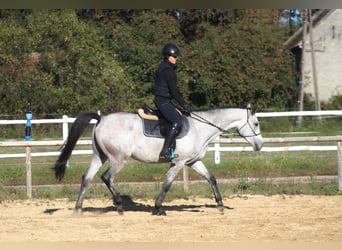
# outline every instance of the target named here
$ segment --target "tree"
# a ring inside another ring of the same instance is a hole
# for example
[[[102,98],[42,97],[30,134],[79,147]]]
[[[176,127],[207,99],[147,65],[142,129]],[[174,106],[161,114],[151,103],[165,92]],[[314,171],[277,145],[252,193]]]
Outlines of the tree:
[[[170,15],[166,15],[164,10],[151,10],[138,13],[140,14],[136,16],[128,23],[121,23],[106,29],[107,33],[116,35],[109,37],[110,48],[115,54],[117,59],[127,74],[131,75],[133,83],[135,95],[131,97],[134,101],[136,108],[141,107],[144,102],[152,103],[153,94],[151,90],[154,79],[154,74],[156,69],[162,58],[161,51],[162,46],[166,43],[171,42],[176,43],[181,49],[183,46],[182,35],[179,29],[179,25],[176,19]]]
[[[290,54],[285,51],[281,50],[285,30],[278,27],[273,18],[256,18],[256,12],[251,12],[252,17],[247,13],[229,27],[221,26],[213,26],[204,22],[198,25],[197,29],[203,34],[189,45],[189,52],[184,64],[185,70],[184,74],[187,78],[190,90],[190,101],[200,107],[225,106],[242,106],[249,102],[258,104],[260,108],[291,108],[294,104],[296,89]]]
[[[103,39],[101,33],[90,24],[80,21],[73,10],[43,10],[41,11],[34,11],[25,17],[25,25],[21,26],[12,21],[14,27],[8,31],[6,40],[2,40],[1,49],[4,54],[6,48],[11,48],[5,53],[11,58],[15,58],[16,64],[11,63],[10,59],[4,62],[5,68],[13,68],[14,73],[10,74],[7,69],[2,79],[6,82],[8,96],[17,96],[9,101],[6,112],[17,112],[24,107],[28,96],[32,98],[32,106],[36,113],[45,114],[53,113],[74,115],[89,110],[99,110],[106,112],[122,110],[130,104],[127,100],[123,103],[122,98],[129,93],[130,83],[129,77],[124,75],[122,69],[111,56],[107,50],[103,49]],[[27,64],[32,53],[39,55],[38,60],[33,67]],[[14,47],[11,43],[14,36],[18,36],[18,46]],[[16,105],[10,105],[11,101]]]
[[[260,109],[291,109],[295,104],[296,83],[289,52],[281,50],[287,29],[278,24],[279,10],[248,10],[196,9],[192,10],[174,9],[170,10],[27,10],[0,11],[0,20],[2,29],[0,35],[0,77],[1,113],[22,114],[25,109],[27,98],[31,96],[34,113],[43,114],[61,114],[76,115],[81,112],[92,110],[100,110],[104,113],[119,111],[129,111],[133,112],[145,102],[152,103],[153,96],[151,90],[154,78],[154,73],[161,59],[161,47],[168,42],[174,42],[181,50],[181,56],[178,62],[179,87],[186,101],[191,102],[195,108],[203,108],[225,106],[242,106],[250,102],[258,104]]]
[[[26,72],[30,70],[29,61],[31,56],[32,48],[34,45],[34,39],[30,38],[28,31],[18,22],[16,14],[8,17],[0,19],[1,30],[0,35],[0,99],[1,101],[0,110],[2,114],[23,113],[23,109],[26,107],[27,97],[25,99],[24,97],[26,89],[22,87],[22,82],[25,77]]]

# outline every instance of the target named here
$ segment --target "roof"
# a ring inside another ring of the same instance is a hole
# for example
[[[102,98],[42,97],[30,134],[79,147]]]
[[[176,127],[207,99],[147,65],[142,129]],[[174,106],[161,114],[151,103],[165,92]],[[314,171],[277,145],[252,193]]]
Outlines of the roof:
[[[303,32],[303,27],[302,27],[296,31],[283,45],[285,49],[292,49],[292,48],[297,46],[300,41],[302,40]],[[313,24],[313,28],[314,27],[323,19],[336,10],[333,9],[323,9],[319,11],[312,17]],[[309,31],[309,26],[307,29],[308,33]]]

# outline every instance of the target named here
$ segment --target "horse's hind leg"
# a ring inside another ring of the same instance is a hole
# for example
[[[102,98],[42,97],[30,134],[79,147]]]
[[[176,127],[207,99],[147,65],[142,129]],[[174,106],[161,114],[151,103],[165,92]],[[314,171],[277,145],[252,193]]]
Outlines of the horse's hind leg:
[[[82,181],[79,195],[77,200],[75,209],[79,211],[83,210],[82,209],[83,201],[85,196],[86,190],[89,186],[92,180],[102,165],[104,161],[103,159],[102,161],[98,155],[94,155],[91,163],[87,171],[82,177]]]
[[[113,184],[115,176],[122,168],[124,164],[124,162],[120,162],[113,160],[111,160],[109,164],[109,168],[106,170],[104,174],[102,174],[101,178],[111,193],[113,197],[113,203],[117,206],[117,210],[121,215],[123,212],[123,202],[119,192],[116,191]]]
[[[198,161],[191,166],[192,170],[193,169],[199,174],[207,180],[210,184],[212,188],[218,207],[218,208],[222,213],[224,210],[224,208],[221,195],[218,188],[216,178],[211,174],[203,163],[204,162]]]

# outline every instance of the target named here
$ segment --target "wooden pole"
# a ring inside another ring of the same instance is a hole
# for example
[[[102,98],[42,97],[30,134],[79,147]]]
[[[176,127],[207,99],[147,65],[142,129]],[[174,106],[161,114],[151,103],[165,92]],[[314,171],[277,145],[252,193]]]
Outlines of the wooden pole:
[[[183,187],[185,192],[188,192],[189,188],[189,179],[188,166],[184,166],[183,171]]]
[[[309,22],[310,32],[309,30],[310,38],[310,43],[311,51],[312,63],[313,79],[315,94],[315,106],[317,111],[319,111],[321,110],[320,103],[319,92],[317,76],[316,64],[315,53],[314,43],[313,30],[313,24],[311,10],[309,8]],[[319,122],[321,119],[321,118],[319,115],[318,118]]]
[[[32,175],[31,158],[31,148],[32,147],[28,146],[26,148],[26,188],[27,196],[28,198],[32,198]]]
[[[341,191],[342,191],[342,141],[338,141],[337,144],[337,152],[338,168],[338,190]]]
[[[306,9],[304,10],[303,11],[303,23],[302,42],[301,62],[300,65],[300,77],[298,91],[298,111],[303,111],[304,88],[305,74],[305,55],[307,30],[307,14],[308,10]],[[302,123],[302,116],[298,116],[296,120],[296,127],[301,127]]]
[[[27,145],[26,148],[26,186],[27,196],[28,198],[32,198],[32,178],[31,159],[31,149],[30,145]],[[25,141],[28,142],[31,140],[31,128],[32,124],[31,121],[32,117],[31,106],[31,100],[29,97],[28,101],[26,113],[26,117],[27,121],[26,120],[25,135]]]

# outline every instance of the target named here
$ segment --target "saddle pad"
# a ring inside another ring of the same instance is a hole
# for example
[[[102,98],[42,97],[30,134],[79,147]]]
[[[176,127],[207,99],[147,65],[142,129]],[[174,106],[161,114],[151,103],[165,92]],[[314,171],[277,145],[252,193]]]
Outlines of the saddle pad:
[[[143,131],[145,136],[149,137],[164,138],[167,131],[167,126],[169,126],[168,122],[165,120],[150,120],[142,118],[141,117],[142,121]],[[183,116],[182,117],[181,116],[183,125],[182,129],[178,136],[175,138],[178,139],[183,137],[188,133],[189,129],[189,122],[187,117]]]
[[[158,120],[158,117],[156,115],[150,114],[146,114],[143,109],[138,109],[138,113],[141,118],[149,120]]]

